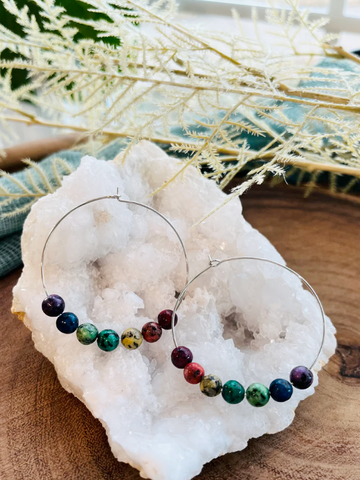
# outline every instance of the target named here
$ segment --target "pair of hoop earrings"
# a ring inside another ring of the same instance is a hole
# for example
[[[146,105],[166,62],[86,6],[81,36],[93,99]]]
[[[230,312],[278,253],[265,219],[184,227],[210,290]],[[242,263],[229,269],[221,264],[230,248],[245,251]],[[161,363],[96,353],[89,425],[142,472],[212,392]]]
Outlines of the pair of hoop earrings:
[[[126,349],[133,350],[139,348],[144,340],[149,343],[157,342],[162,335],[162,330],[171,330],[173,342],[175,347],[171,355],[171,360],[174,366],[183,370],[185,380],[191,384],[200,384],[200,389],[203,394],[209,397],[215,397],[221,393],[225,401],[230,404],[239,404],[245,397],[252,406],[259,407],[266,405],[271,398],[277,402],[284,402],[290,399],[293,393],[293,387],[303,390],[309,388],[313,382],[313,374],[311,370],[316,364],[321,354],[325,338],[325,316],[322,304],[316,292],[304,278],[292,269],[277,262],[265,258],[247,256],[226,258],[222,260],[215,260],[211,259],[207,267],[189,280],[189,264],[185,246],[178,232],[172,223],[163,215],[152,207],[136,201],[123,200],[118,193],[114,195],[98,197],[80,204],[69,211],[56,223],[50,231],[45,241],[41,257],[41,278],[46,297],[42,303],[42,310],[47,316],[56,317],[56,327],[62,334],[71,334],[75,332],[79,342],[84,345],[90,345],[96,341],[99,348],[104,351],[109,352],[115,350],[121,342]],[[59,225],[70,215],[75,211],[86,205],[103,200],[115,200],[121,203],[143,207],[161,217],[172,229],[180,243],[185,260],[186,280],[185,286],[179,295],[173,310],[167,309],[160,312],[156,321],[148,322],[143,326],[141,331],[132,327],[125,329],[120,335],[112,329],[106,329],[99,332],[95,325],[88,323],[79,324],[78,316],[71,312],[65,312],[65,302],[63,298],[55,293],[49,295],[45,280],[45,256],[49,240]],[[314,297],[319,307],[322,320],[322,334],[321,343],[316,357],[310,367],[302,366],[297,366],[292,369],[289,376],[289,380],[279,378],[272,381],[268,388],[260,383],[254,383],[245,389],[237,380],[229,380],[223,384],[220,378],[214,374],[205,374],[204,368],[199,364],[193,361],[193,355],[190,349],[185,346],[179,346],[176,337],[175,327],[178,321],[177,312],[190,285],[206,272],[227,262],[251,260],[262,261],[279,267],[293,274],[304,283]]]

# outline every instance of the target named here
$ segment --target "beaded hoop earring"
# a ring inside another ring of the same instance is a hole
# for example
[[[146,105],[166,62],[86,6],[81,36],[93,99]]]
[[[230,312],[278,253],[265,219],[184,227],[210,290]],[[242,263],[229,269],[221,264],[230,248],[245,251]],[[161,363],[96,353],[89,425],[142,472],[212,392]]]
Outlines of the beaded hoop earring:
[[[148,322],[142,327],[142,331],[135,328],[129,328],[123,331],[120,338],[117,332],[111,329],[106,329],[99,332],[95,325],[91,323],[86,323],[79,325],[78,317],[73,312],[64,312],[65,308],[65,302],[63,298],[56,294],[49,294],[46,284],[44,271],[46,250],[50,239],[52,235],[60,224],[70,215],[75,211],[86,205],[103,200],[115,200],[121,203],[143,207],[161,217],[172,229],[179,241],[184,255],[186,270],[186,284],[189,280],[189,267],[187,253],[183,242],[178,232],[172,223],[163,215],[155,209],[147,205],[134,201],[121,199],[118,193],[115,195],[105,196],[92,199],[82,203],[73,208],[62,217],[53,227],[46,238],[41,257],[41,278],[46,297],[42,303],[42,310],[48,316],[53,317],[57,317],[56,324],[59,331],[65,334],[70,334],[76,331],[76,335],[79,342],[84,345],[90,345],[96,341],[100,349],[107,352],[115,350],[118,346],[120,341],[125,348],[134,350],[138,348],[144,340],[150,343],[153,343],[159,340],[162,334],[162,330],[170,330],[173,314],[172,310],[164,310],[158,314],[158,322]],[[176,326],[177,321],[177,317],[175,314],[173,322]]]
[[[293,387],[303,390],[309,388],[313,382],[313,375],[312,370],[319,358],[324,344],[325,336],[325,316],[322,304],[318,296],[315,291],[307,281],[299,274],[290,268],[277,262],[263,258],[243,256],[245,257],[233,257],[222,260],[210,260],[209,266],[203,270],[188,282],[180,294],[174,307],[171,324],[173,340],[175,347],[171,355],[171,359],[174,366],[184,370],[184,377],[187,382],[191,384],[200,384],[200,388],[202,393],[209,397],[214,397],[222,393],[224,400],[230,404],[239,404],[245,397],[252,406],[259,407],[266,405],[271,398],[278,402],[285,402],[291,398],[293,391]],[[269,388],[260,383],[253,383],[246,390],[237,380],[229,380],[223,385],[221,379],[217,376],[213,374],[205,374],[204,368],[197,363],[193,362],[193,355],[190,349],[184,346],[179,346],[176,338],[175,327],[177,319],[177,311],[189,286],[199,277],[207,271],[224,263],[237,260],[256,260],[266,262],[280,267],[293,274],[304,283],[316,300],[321,313],[323,331],[319,350],[315,359],[309,368],[305,366],[297,366],[291,370],[289,381],[285,379],[276,379],[271,382]]]

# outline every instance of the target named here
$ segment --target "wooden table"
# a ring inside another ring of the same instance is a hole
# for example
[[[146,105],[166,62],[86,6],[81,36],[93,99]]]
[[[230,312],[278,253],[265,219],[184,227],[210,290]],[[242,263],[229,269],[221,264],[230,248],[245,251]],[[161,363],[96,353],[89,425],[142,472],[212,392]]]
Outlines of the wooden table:
[[[326,311],[337,327],[338,349],[330,362],[321,372],[316,394],[300,404],[294,422],[286,431],[252,440],[246,450],[218,458],[205,466],[197,480],[360,480],[360,253],[359,242],[360,210],[358,205],[316,193],[306,200],[302,198],[302,192],[292,187],[279,187],[272,190],[263,186],[253,188],[243,199],[245,217],[271,241],[285,258],[289,265],[311,282],[322,300]],[[1,384],[0,393],[0,480],[28,480],[71,479],[82,480],[118,479],[125,480],[140,478],[138,472],[127,465],[117,462],[110,451],[104,430],[98,421],[92,417],[83,404],[61,388],[51,363],[34,349],[29,332],[19,320],[10,314],[11,290],[21,272],[17,271],[0,280],[0,316],[1,322],[0,363]]]

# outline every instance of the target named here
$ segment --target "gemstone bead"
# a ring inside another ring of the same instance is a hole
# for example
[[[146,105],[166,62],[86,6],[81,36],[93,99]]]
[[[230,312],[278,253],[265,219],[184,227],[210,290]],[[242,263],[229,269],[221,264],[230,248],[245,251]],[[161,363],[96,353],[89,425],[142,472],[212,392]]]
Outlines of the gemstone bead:
[[[222,383],[220,379],[220,378],[215,375],[210,374],[204,377],[200,384],[200,388],[202,393],[209,397],[214,397],[220,394],[222,389]]]
[[[63,299],[63,298],[58,295],[54,294],[52,294],[45,298],[42,303],[42,309],[44,313],[48,316],[52,317],[56,317],[63,313],[65,308],[65,303]]]
[[[162,334],[162,329],[160,325],[158,323],[154,322],[149,322],[144,325],[142,329],[142,333],[144,340],[150,343],[152,343],[157,342],[160,338]]]
[[[186,365],[184,369],[184,377],[187,382],[191,384],[197,384],[201,382],[204,376],[204,368],[200,365],[198,363],[192,362]]]
[[[124,347],[128,349],[135,349],[139,348],[143,341],[143,337],[141,332],[137,329],[133,328],[129,328],[124,331],[121,336],[121,341]]]
[[[82,344],[85,345],[89,345],[93,343],[94,343],[97,338],[98,334],[98,331],[94,324],[86,323],[85,324],[81,324],[78,328],[76,333],[78,341]]]
[[[273,399],[274,400],[278,402],[284,402],[290,399],[293,393],[293,388],[291,384],[291,383],[284,379],[274,379],[276,380],[272,381],[269,388],[270,394]]]
[[[162,329],[166,330],[170,330],[171,328],[171,323],[173,311],[171,310],[164,310],[159,313],[158,318],[158,322]],[[177,314],[175,314],[174,323],[174,327],[177,324],[178,320]]]
[[[104,351],[112,351],[114,350],[118,347],[119,343],[119,335],[114,331],[110,329],[106,329],[104,330],[103,330],[98,334],[97,341],[99,348]]]
[[[228,380],[223,386],[222,391],[222,395],[225,401],[230,404],[237,404],[241,402],[244,398],[245,394],[245,390],[243,386],[238,382],[234,380]]]
[[[270,398],[270,393],[268,388],[262,384],[258,383],[253,383],[247,388],[246,393],[246,397],[248,401],[252,406],[257,407],[265,406],[268,402]]]
[[[291,371],[290,376],[290,381],[295,388],[300,389],[306,389],[310,387],[312,385],[313,381],[313,373],[307,367],[303,366],[297,366]]]
[[[187,364],[191,363],[193,359],[193,355],[191,351],[187,347],[181,346],[176,348],[172,351],[171,358],[172,362],[175,367],[182,369],[184,369]]]
[[[68,312],[64,312],[58,317],[56,321],[56,325],[59,331],[65,334],[70,334],[74,332],[75,332],[78,327],[79,322],[77,316],[73,313]]]

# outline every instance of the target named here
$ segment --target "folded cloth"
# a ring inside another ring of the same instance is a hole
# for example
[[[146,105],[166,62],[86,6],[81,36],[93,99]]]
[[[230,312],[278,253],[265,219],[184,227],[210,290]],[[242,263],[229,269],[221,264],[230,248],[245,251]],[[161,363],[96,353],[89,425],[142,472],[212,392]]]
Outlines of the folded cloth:
[[[22,264],[21,257],[21,232],[17,232],[2,239],[0,245],[0,269],[1,275],[5,275],[18,267]]]
[[[37,193],[32,182],[46,192],[57,187],[58,179],[74,170],[79,164],[82,154],[79,152],[64,151],[49,157],[38,163],[47,180],[45,180],[39,170],[38,172],[33,166],[11,175],[13,180],[6,177],[0,178],[0,185],[1,193],[7,192],[15,194],[24,194],[23,186],[31,192]],[[37,198],[30,195],[20,198],[15,198],[5,202],[0,203],[0,239],[13,233],[21,230],[29,209],[28,210],[29,203],[33,202]],[[63,162],[56,162],[56,158],[61,158]],[[58,177],[55,175],[54,168],[56,168]],[[1,256],[1,246],[0,248],[0,258]]]

